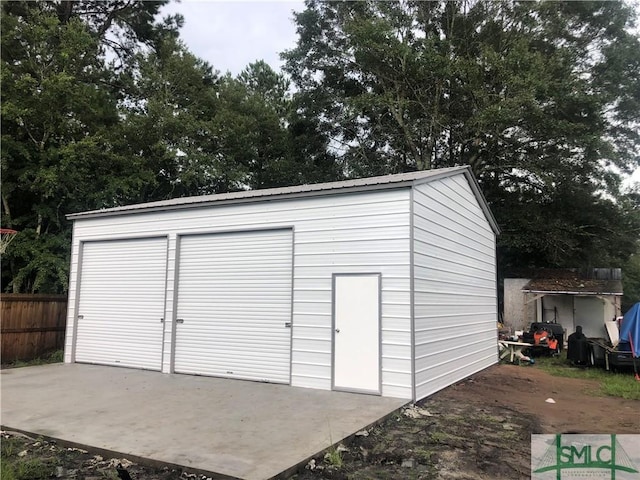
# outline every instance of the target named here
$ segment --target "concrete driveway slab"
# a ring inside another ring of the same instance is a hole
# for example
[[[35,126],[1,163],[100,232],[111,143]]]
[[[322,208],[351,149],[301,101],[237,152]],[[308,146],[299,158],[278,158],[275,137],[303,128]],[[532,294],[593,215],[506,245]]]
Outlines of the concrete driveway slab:
[[[271,478],[399,408],[409,400],[335,392],[237,380],[171,374],[102,366],[75,364],[55,364],[3,370],[0,375],[2,392],[1,421],[3,426],[111,451],[213,473],[250,480],[259,480]]]

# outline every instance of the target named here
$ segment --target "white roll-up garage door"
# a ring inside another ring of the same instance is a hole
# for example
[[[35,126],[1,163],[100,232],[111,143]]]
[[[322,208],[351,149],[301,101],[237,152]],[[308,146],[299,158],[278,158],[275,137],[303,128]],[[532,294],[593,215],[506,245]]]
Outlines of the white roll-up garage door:
[[[290,229],[222,234],[183,236],[180,241],[175,356],[174,368],[176,372],[217,376],[283,383],[290,383],[290,369],[292,261],[292,233]]]
[[[160,370],[162,351],[164,304],[166,285],[167,247],[166,238],[94,242],[83,243],[81,265],[75,360],[79,362]]]

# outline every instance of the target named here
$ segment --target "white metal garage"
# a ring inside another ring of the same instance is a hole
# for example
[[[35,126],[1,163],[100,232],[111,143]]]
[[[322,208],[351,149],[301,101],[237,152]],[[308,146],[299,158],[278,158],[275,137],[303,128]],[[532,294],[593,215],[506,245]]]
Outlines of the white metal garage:
[[[497,362],[496,320],[497,316],[495,242],[497,226],[468,167],[452,168],[340,182],[177,199],[69,215],[74,222],[65,361],[158,369],[162,372],[207,375],[291,384],[295,386],[352,391],[415,399],[421,398]]]

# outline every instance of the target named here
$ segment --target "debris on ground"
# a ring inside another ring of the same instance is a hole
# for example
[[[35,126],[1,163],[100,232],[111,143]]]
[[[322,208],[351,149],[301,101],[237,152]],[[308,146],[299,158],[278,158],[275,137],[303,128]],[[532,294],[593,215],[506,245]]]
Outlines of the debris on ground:
[[[345,449],[342,444],[308,462],[304,471],[293,476],[297,480],[336,479],[376,479],[403,480],[407,478],[428,479],[502,479],[527,478],[530,472],[530,434],[539,431],[539,426],[535,417],[515,411],[507,410],[496,404],[480,406],[459,402],[454,404],[445,398],[436,395],[417,404],[407,406],[381,423],[366,430],[367,435],[354,435]],[[341,466],[337,469],[335,452],[339,453]],[[506,455],[516,460],[504,462]]]
[[[456,384],[412,405],[407,406],[374,426],[364,429],[369,435],[354,435],[346,445],[350,451],[342,454],[341,468],[331,468],[321,455],[314,458],[314,469],[308,468],[294,476],[294,480],[382,480],[429,479],[448,480],[509,480],[531,478],[531,434],[575,431],[635,433],[640,430],[640,417],[628,414],[638,410],[639,401],[591,395],[597,385],[591,380],[554,377],[539,369],[525,369],[510,365],[496,365]],[[556,403],[552,408],[543,408],[544,399],[552,397]]]
[[[178,469],[173,469],[166,467],[153,467],[137,464],[125,458],[105,458],[100,455],[92,454],[85,449],[61,446],[56,441],[39,438],[34,438],[19,432],[5,430],[0,432],[2,472],[10,478],[23,478],[22,474],[28,468],[29,478],[37,479],[94,480],[98,479],[143,480],[175,480],[179,479],[210,480],[207,476],[188,473]],[[185,473],[191,476],[184,477]]]
[[[419,407],[415,404],[412,404],[407,407],[405,407],[403,411],[403,415],[410,418],[415,419],[423,417],[430,417],[433,415],[429,411],[423,408]]]

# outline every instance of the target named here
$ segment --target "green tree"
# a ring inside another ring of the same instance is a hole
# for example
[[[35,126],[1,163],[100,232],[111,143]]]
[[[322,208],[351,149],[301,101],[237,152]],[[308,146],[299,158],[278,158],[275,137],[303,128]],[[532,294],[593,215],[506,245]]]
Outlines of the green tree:
[[[156,42],[153,48],[134,56],[135,66],[127,99],[119,104],[122,118],[121,142],[130,150],[130,157],[142,165],[146,181],[135,197],[128,198],[128,202],[143,202],[192,195],[214,193],[223,188],[225,173],[220,157],[216,155],[219,141],[212,130],[212,120],[219,110],[216,92],[219,81],[218,74],[205,62],[192,55],[179,40],[172,36],[166,36]]]
[[[288,101],[286,96],[287,84],[283,77],[277,74],[264,62],[257,62],[249,65],[236,79],[227,73],[222,79],[218,93],[220,104],[220,110],[213,122],[215,135],[220,139],[220,154],[228,165],[235,167],[237,175],[235,179],[236,187],[241,189],[274,187],[287,183],[289,171],[288,166],[289,159],[285,126],[282,121],[288,108]]]
[[[19,235],[2,259],[2,289],[17,292],[63,292],[67,289],[71,226],[64,217],[67,213],[184,196],[287,185],[335,178],[334,157],[326,151],[324,139],[315,132],[313,122],[299,117],[290,99],[288,81],[262,61],[250,65],[237,77],[219,75],[207,63],[194,56],[179,39],[178,31],[183,19],[178,15],[155,22],[159,9],[165,2],[114,0],[103,2],[81,1],[4,2],[1,7],[2,37],[2,226],[18,229]]]
[[[623,284],[624,294],[622,302],[622,312],[624,313],[632,307],[636,303],[640,302],[640,250],[632,255],[622,268],[623,276]]]
[[[55,2],[47,1],[48,11],[54,10],[60,23],[64,24],[77,20],[81,21],[91,35],[98,40],[100,47],[100,52],[103,56],[108,53],[111,58],[109,62],[111,67],[118,69],[127,69],[132,67],[131,57],[139,52],[142,44],[150,47],[163,40],[167,35],[177,37],[179,28],[183,26],[183,18],[179,15],[171,15],[164,17],[160,23],[155,22],[161,7],[167,4],[169,0],[146,0],[142,1],[122,0],[105,0],[97,2],[93,0],[63,0]]]
[[[66,290],[69,259],[70,227],[64,215],[76,211],[112,206],[139,189],[144,180],[139,167],[121,147],[117,134],[120,121],[118,107],[122,84],[120,76],[106,66],[103,57],[108,30],[118,24],[122,34],[131,39],[137,30],[127,28],[121,19],[152,8],[142,2],[128,2],[129,12],[120,8],[123,2],[104,2],[94,9],[109,13],[101,21],[95,15],[90,22],[79,13],[89,14],[91,2],[3,2],[0,12],[1,31],[2,133],[1,157],[2,173],[2,225],[20,230],[19,236],[2,258],[2,286],[17,292],[58,292]],[[171,27],[147,25],[148,31],[167,30]],[[135,20],[135,29],[143,27],[142,17]],[[69,7],[64,16],[60,13],[65,4]]]
[[[219,100],[219,109],[213,121],[213,136],[219,140],[219,155],[224,161],[227,172],[235,172],[233,179],[235,183],[228,188],[242,189],[269,188],[335,179],[338,171],[334,157],[327,152],[323,137],[318,136],[300,117],[290,97],[288,80],[263,61],[259,61],[249,65],[235,78],[228,74],[222,78],[217,93]]]
[[[624,313],[636,303],[640,301],[640,245],[636,244],[638,249],[622,264],[623,283],[624,295],[622,301],[622,312]],[[636,185],[636,187],[629,192],[627,196],[628,201],[627,205],[631,215],[636,217],[636,223],[640,223],[640,185]],[[640,237],[640,229],[636,229],[636,237]]]
[[[503,230],[499,245],[501,266],[580,266],[610,264],[615,267],[637,249],[637,222],[629,216],[625,198],[619,192],[620,178],[609,166],[628,172],[639,165],[640,41],[629,30],[636,18],[633,9],[623,2],[483,2],[475,1],[319,2],[310,0],[296,18],[299,35],[297,47],[285,53],[286,67],[298,91],[297,102],[306,105],[305,115],[317,123],[335,151],[340,155],[349,177],[471,164]]]

